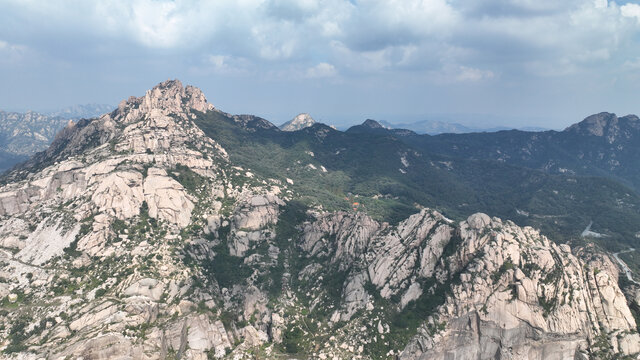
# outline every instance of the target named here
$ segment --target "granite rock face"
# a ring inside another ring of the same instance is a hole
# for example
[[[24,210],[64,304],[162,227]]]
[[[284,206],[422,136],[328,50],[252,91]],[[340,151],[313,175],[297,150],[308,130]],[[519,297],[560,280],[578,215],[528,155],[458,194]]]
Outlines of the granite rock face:
[[[354,321],[354,314],[373,310],[373,296],[398,299],[401,308],[446,288],[442,304],[426,319],[416,335],[398,355],[399,359],[480,359],[511,358],[515,359],[588,358],[608,351],[627,355],[640,353],[640,338],[635,330],[636,324],[623,294],[617,286],[618,270],[609,257],[590,248],[573,251],[566,245],[557,246],[532,228],[521,228],[510,222],[480,214],[473,215],[460,224],[455,224],[435,211],[426,209],[393,227],[377,223],[361,215],[323,216],[306,226],[303,247],[314,257],[329,256],[332,262],[345,263],[346,259],[358,259],[352,273],[362,269],[359,274],[347,277],[343,288],[342,305],[331,317],[333,321]]]

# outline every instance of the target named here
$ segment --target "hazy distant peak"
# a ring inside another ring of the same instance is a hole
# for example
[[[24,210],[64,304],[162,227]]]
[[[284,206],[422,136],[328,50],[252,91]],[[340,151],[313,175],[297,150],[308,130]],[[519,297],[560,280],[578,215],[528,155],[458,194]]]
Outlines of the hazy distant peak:
[[[93,118],[98,117],[103,114],[108,113],[114,110],[116,106],[105,104],[78,104],[50,112],[46,115],[53,116],[58,116],[64,118],[78,119],[81,118]]]
[[[284,131],[295,131],[303,129],[311,126],[315,124],[315,120],[307,113],[299,114],[291,120],[281,125],[280,129]]]
[[[576,124],[569,126],[565,131],[571,132],[575,132],[583,134],[588,134],[596,136],[602,136],[605,134],[606,128],[618,122],[617,114],[605,112],[601,112],[587,117],[582,121]]]
[[[621,117],[617,117],[614,113],[601,112],[590,116],[586,118],[582,121],[567,128],[565,132],[573,133],[581,135],[593,136],[605,138],[610,144],[622,140],[630,140],[636,132],[640,129],[640,119],[634,115],[629,115]]]
[[[362,125],[366,127],[373,128],[371,129],[385,128],[385,127],[375,120],[369,119],[368,119],[364,121]]]

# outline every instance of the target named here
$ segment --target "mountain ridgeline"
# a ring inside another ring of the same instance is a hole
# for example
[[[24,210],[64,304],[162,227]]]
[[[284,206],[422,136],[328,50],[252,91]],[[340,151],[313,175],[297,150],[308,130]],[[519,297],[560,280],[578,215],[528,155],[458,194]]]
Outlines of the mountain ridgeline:
[[[200,90],[169,79],[140,96],[124,99],[112,113],[67,124],[50,146],[3,176],[0,196],[0,349],[6,358],[233,359],[589,359],[635,358],[640,351],[640,288],[631,275],[621,272],[619,258],[608,253],[636,245],[640,224],[640,201],[631,174],[621,170],[634,160],[612,150],[632,154],[635,119],[603,115],[560,133],[505,132],[485,134],[427,136],[381,126],[372,119],[343,133],[300,114],[284,130],[257,116],[228,114],[211,105]],[[594,146],[559,154],[554,140],[530,140],[534,135],[565,140],[567,149],[582,140]],[[604,167],[606,156],[619,160],[619,166]],[[495,146],[509,157],[494,159]],[[589,232],[601,237],[580,235],[590,223]],[[581,154],[570,167],[571,154]]]
[[[577,126],[587,127],[592,118],[563,132],[525,132],[516,130],[493,133],[465,134],[419,135],[407,130],[385,128],[372,119],[342,132],[318,123],[294,132],[280,131],[276,126],[255,128],[240,124],[229,115],[217,112],[197,118],[196,123],[209,135],[225,133],[218,139],[236,162],[272,175],[291,178],[301,194],[309,196],[331,209],[350,209],[353,195],[359,197],[358,203],[367,208],[367,213],[380,220],[396,222],[413,213],[416,205],[434,207],[458,220],[476,212],[484,212],[542,229],[544,233],[560,241],[582,242],[580,235],[591,221],[595,231],[608,235],[603,245],[613,250],[634,246],[640,227],[640,198],[633,184],[640,157],[630,155],[640,150],[640,143],[631,140],[640,133],[626,128],[610,132],[622,135],[604,138],[586,130],[578,131]],[[264,153],[273,155],[264,159]]]

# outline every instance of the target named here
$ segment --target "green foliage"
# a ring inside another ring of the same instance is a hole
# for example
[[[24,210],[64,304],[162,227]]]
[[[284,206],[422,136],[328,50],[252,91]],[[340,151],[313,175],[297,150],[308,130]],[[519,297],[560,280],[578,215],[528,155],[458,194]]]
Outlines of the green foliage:
[[[610,342],[605,331],[601,327],[600,334],[595,337],[589,348],[590,352],[591,358],[595,359],[612,360],[622,358],[617,354],[613,353],[613,347]]]
[[[244,281],[252,272],[250,268],[244,264],[243,258],[230,255],[228,247],[226,243],[223,243],[213,248],[216,255],[213,259],[205,261],[202,264],[203,269],[209,276],[213,276],[221,287],[227,287],[227,288]]]
[[[95,298],[99,298],[105,295],[107,291],[107,290],[103,288],[100,288],[95,291]]]
[[[181,164],[177,164],[174,170],[173,170],[168,174],[172,177],[177,181],[189,192],[196,195],[200,192],[203,187],[207,185],[207,180],[202,176],[198,174],[189,168]]]
[[[290,327],[286,329],[283,334],[283,338],[282,345],[287,353],[292,354],[297,354],[303,351],[304,347],[303,348],[302,344],[305,338],[304,333],[300,327],[296,326],[294,327]]]
[[[515,266],[510,259],[506,259],[503,263],[498,270],[491,275],[491,278],[494,283],[498,281],[508,270],[511,270],[515,268]]]
[[[391,349],[400,349],[404,348],[409,340],[417,333],[417,329],[424,323],[429,316],[433,315],[439,306],[445,303],[447,294],[452,286],[457,280],[450,280],[443,284],[438,283],[434,277],[421,281],[421,286],[424,290],[421,296],[417,299],[409,303],[403,310],[398,312],[396,306],[392,306],[389,302],[379,296],[374,295],[377,307],[381,307],[385,311],[380,317],[389,324],[389,333],[384,335],[386,344],[380,340],[370,343],[365,346],[365,352],[374,359],[387,359],[386,353]],[[429,327],[429,330],[434,333],[443,329],[447,325],[443,323],[439,323],[434,327]],[[374,290],[373,285],[366,285],[370,290]],[[376,289],[373,294],[379,293]]]
[[[76,257],[82,255],[77,249],[78,241],[83,237],[89,233],[92,229],[94,218],[93,214],[81,221],[81,226],[79,231],[76,235],[74,239],[69,246],[63,249],[64,253],[69,257]]]
[[[54,286],[53,285],[52,290],[55,296],[59,296],[71,294],[80,288],[78,283],[70,281],[67,277],[63,279],[58,279]]]
[[[542,281],[545,284],[555,284],[563,275],[563,269],[561,265],[559,265],[563,263],[558,259],[556,259],[556,263],[551,271],[547,273],[545,277]]]
[[[301,264],[305,262],[298,255],[298,249],[295,245],[300,235],[299,225],[303,223],[307,218],[307,213],[308,206],[300,201],[292,200],[279,210],[281,210],[278,221],[275,227],[275,244],[281,251],[278,257],[276,265],[269,270],[268,278],[263,282],[267,287],[270,298],[274,300],[279,296],[282,290],[282,279],[285,272],[285,263],[284,252],[290,254],[289,259],[289,270],[295,275],[301,268]]]
[[[538,301],[539,305],[543,308],[543,316],[548,316],[553,310],[556,307],[557,303],[557,299],[553,298],[549,299],[543,296],[538,296]]]
[[[22,304],[29,302],[30,298],[30,296],[26,295],[23,291],[19,289],[16,289],[12,292],[17,295],[17,299],[13,302],[9,301],[9,297],[8,295],[3,298],[1,303],[0,304],[2,308],[6,308],[13,309],[19,308]]]
[[[116,218],[112,221],[111,226],[111,228],[114,233],[119,234],[123,234],[125,233],[125,229],[127,229],[127,223],[124,221]]]
[[[628,303],[629,307],[634,318],[636,322],[636,331],[640,333],[640,306],[635,299],[630,299]],[[625,289],[629,286],[634,286],[634,284],[629,281],[626,276],[622,271],[619,275],[618,283],[621,289]]]
[[[443,250],[442,256],[440,256],[444,259],[445,259],[455,254],[461,244],[462,244],[463,240],[459,232],[460,231],[456,231],[452,234],[451,238]]]
[[[23,342],[29,338],[29,333],[25,330],[29,324],[29,319],[25,316],[19,316],[13,323],[8,335],[9,344],[7,346],[4,350],[4,353],[9,354],[19,352],[26,350],[26,346]]]
[[[31,337],[40,335],[46,327],[46,323],[51,319],[47,318],[42,318],[30,331],[26,331],[31,319],[31,318],[25,314],[21,314],[13,323],[8,334],[8,344],[4,351],[5,354],[27,351],[27,346],[23,343]]]

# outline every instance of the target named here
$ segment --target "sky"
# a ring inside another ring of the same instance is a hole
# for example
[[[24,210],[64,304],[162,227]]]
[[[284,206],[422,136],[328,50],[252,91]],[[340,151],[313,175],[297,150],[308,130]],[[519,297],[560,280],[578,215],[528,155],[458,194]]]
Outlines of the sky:
[[[77,104],[96,103],[116,104],[132,95],[139,96],[159,82],[176,78],[202,89],[210,102],[225,112],[256,114],[279,124],[308,111],[316,120],[335,125],[357,124],[368,118],[400,123],[424,120],[444,120],[476,126],[535,126],[560,129],[598,111],[640,114],[640,6],[637,2],[594,0],[151,0],[0,0],[0,109],[16,111],[33,110],[46,111]]]

